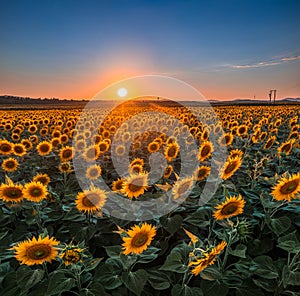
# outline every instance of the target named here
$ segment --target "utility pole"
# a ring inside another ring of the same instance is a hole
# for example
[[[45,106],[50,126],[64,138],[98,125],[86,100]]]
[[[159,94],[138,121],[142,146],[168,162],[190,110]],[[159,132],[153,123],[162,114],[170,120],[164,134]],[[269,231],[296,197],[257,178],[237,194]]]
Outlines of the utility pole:
[[[276,94],[277,90],[276,89],[270,90],[269,95],[270,104],[272,101],[272,93],[273,95],[273,103],[275,103],[276,98]]]

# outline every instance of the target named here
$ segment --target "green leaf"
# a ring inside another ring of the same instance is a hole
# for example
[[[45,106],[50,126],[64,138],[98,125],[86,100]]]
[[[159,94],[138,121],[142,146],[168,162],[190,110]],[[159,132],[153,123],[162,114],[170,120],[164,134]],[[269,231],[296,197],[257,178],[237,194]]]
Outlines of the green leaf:
[[[174,248],[168,256],[164,264],[159,269],[159,270],[163,270],[170,271],[178,273],[184,273],[187,269],[188,268],[186,264],[188,258],[189,250],[189,249],[186,244],[182,244],[179,246]]]
[[[72,208],[72,209],[68,211],[66,215],[64,216],[63,220],[66,221],[71,221],[75,222],[84,221],[86,218],[82,213],[77,210],[77,208]]]
[[[193,226],[201,227],[205,227],[209,225],[210,223],[210,217],[211,219],[210,211],[206,208],[199,208],[198,210],[191,214],[187,216],[184,220],[185,223],[195,225]]]
[[[291,225],[291,221],[287,216],[283,216],[275,219],[271,219],[269,226],[271,230],[273,230],[277,236],[281,235],[289,229]]]
[[[269,292],[274,292],[278,285],[278,283],[277,281],[273,279],[260,278],[258,279],[252,279],[253,281],[256,285],[257,286]]]
[[[115,270],[113,266],[105,263],[104,265],[100,266],[97,270],[96,275],[95,273],[94,279],[99,282],[108,290],[113,290],[117,288],[122,285],[122,282],[120,278],[119,274],[117,274],[117,270]]]
[[[278,274],[274,265],[273,262],[272,258],[268,256],[263,255],[255,258],[254,259],[252,262],[254,266],[256,269],[254,270],[254,274],[258,275],[263,278],[268,279],[276,279],[278,276]]]
[[[246,258],[246,253],[247,247],[243,244],[238,244],[234,250],[233,251],[230,247],[229,252],[229,253],[234,256],[242,258]]]
[[[236,288],[236,296],[263,296],[265,295],[261,289],[254,288],[250,287],[252,288],[250,290],[247,286],[247,288]]]
[[[221,272],[215,267],[211,266],[209,266],[203,270],[200,274],[200,277],[203,279],[211,281],[220,279],[222,276]]]
[[[103,285],[98,282],[95,281],[91,283],[88,286],[88,292],[93,293],[91,294],[86,294],[88,295],[92,295],[96,296],[101,295],[106,295],[105,290],[103,286]]]
[[[228,292],[228,287],[225,285],[216,281],[209,281],[203,280],[200,285],[202,290],[204,294],[204,296],[226,296]]]
[[[93,259],[90,261],[88,263],[85,267],[84,270],[87,271],[85,272],[90,271],[94,269],[99,265],[103,258],[97,258]]]
[[[64,291],[68,291],[72,289],[76,284],[75,279],[73,278],[66,278],[63,271],[54,271],[49,277],[49,284],[48,286],[46,295],[48,296],[53,295],[59,295]]]
[[[141,269],[134,272],[128,272],[130,273],[123,272],[122,275],[122,280],[125,285],[127,288],[138,296],[142,294],[141,293],[147,281],[148,273],[144,270]]]
[[[290,270],[288,266],[286,264],[283,268],[282,274],[282,278],[284,287],[285,288],[289,285],[300,285],[300,271],[294,271]]]
[[[176,284],[172,289],[171,291],[171,295],[174,296],[203,296],[203,293],[201,289],[196,287],[189,287],[186,285],[181,286],[183,285]]]
[[[37,269],[35,270],[31,270],[30,268],[23,266],[19,268],[16,273],[16,278],[18,286],[23,290],[28,290],[41,281],[44,275],[44,271],[42,270]]]
[[[173,234],[181,228],[183,218],[179,215],[178,214],[171,217],[162,217],[160,220],[161,223],[164,229],[165,229],[171,234]]]
[[[147,263],[151,262],[157,258],[158,256],[158,252],[161,250],[155,247],[149,246],[144,252],[138,256],[137,262],[140,263]]]
[[[296,252],[300,251],[300,242],[296,231],[282,237],[279,237],[278,240],[278,247],[287,251],[291,253],[298,253]]]
[[[164,290],[170,287],[170,280],[168,275],[164,272],[156,271],[158,270],[154,269],[152,270],[147,270],[148,276],[148,281],[152,287],[156,290]]]
[[[120,255],[122,251],[122,247],[119,245],[115,245],[117,246],[106,246],[105,248],[107,255],[111,258],[118,258]]]

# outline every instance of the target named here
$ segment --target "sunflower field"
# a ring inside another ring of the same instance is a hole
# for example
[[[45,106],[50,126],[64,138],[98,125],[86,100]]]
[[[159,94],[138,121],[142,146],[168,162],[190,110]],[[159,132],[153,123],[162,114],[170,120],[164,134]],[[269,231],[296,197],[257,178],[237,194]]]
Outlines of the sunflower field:
[[[205,296],[221,296],[300,295],[300,164],[299,121],[300,107],[296,105],[250,106],[217,106],[208,110],[203,107],[187,107],[132,103],[113,110],[91,110],[82,118],[83,109],[0,110],[0,295],[5,296],[52,296],[56,295],[105,296],[138,295]],[[135,210],[138,204],[155,205],[155,209],[149,206]],[[217,185],[211,190],[205,191],[208,183]],[[163,195],[166,202],[160,202]]]

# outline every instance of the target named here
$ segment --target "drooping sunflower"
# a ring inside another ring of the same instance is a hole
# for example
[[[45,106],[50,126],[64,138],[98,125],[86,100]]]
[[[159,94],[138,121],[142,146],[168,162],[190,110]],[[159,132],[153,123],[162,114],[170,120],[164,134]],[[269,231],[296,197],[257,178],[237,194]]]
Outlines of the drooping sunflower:
[[[244,209],[245,201],[240,194],[236,197],[234,196],[230,196],[226,198],[226,199],[223,203],[216,206],[216,210],[213,215],[216,220],[221,220],[242,214]]]
[[[210,173],[211,169],[209,166],[201,166],[199,167],[195,170],[194,175],[195,179],[198,181],[204,180]]]
[[[148,189],[148,174],[146,173],[141,173],[143,174],[133,175],[128,176],[130,177],[125,178],[121,192],[130,199],[139,197],[141,195]]]
[[[233,157],[235,158],[229,157],[227,161],[225,163],[221,171],[221,173],[220,175],[223,180],[225,180],[229,178],[238,170],[242,163],[241,158],[239,157]]]
[[[173,198],[176,200],[177,199],[182,197],[186,197],[186,195],[192,188],[194,184],[194,177],[188,177],[186,178],[185,178],[176,182],[172,189]]]
[[[282,143],[280,147],[278,147],[278,155],[280,156],[281,153],[285,153],[287,155],[292,151],[293,145],[295,141],[295,139],[292,139],[287,141],[283,143]]]
[[[89,190],[85,190],[82,192],[78,193],[75,203],[78,210],[87,213],[92,214],[97,212],[101,210],[106,202],[107,196],[105,191],[98,188],[93,187]]]
[[[115,192],[121,192],[121,190],[122,190],[125,179],[121,178],[118,178],[120,179],[114,181],[112,184],[112,190]]]
[[[49,176],[47,175],[49,174],[36,174],[38,175],[34,176],[33,181],[35,182],[39,182],[46,186],[50,183],[51,180]]]
[[[132,254],[140,254],[148,248],[156,234],[156,227],[152,225],[145,222],[144,222],[141,227],[137,225],[133,226],[131,229],[126,232],[125,236],[121,237],[124,242],[122,245],[123,247],[123,252],[125,255]]]
[[[278,201],[284,200],[291,201],[292,198],[295,198],[300,191],[300,173],[296,173],[298,174],[293,174],[291,177],[287,178],[284,177],[280,179],[278,183],[272,188],[272,192],[271,193],[274,198]]]
[[[66,146],[61,149],[59,154],[61,162],[63,162],[70,161],[74,156],[74,148],[69,146]]]
[[[220,243],[209,252],[205,252],[204,251],[203,256],[195,261],[191,261],[189,264],[190,267],[193,266],[193,268],[191,271],[192,274],[196,276],[200,274],[207,266],[212,265],[214,264],[218,255],[223,251],[227,244],[225,241],[223,241]]]
[[[2,183],[0,186],[0,199],[4,201],[5,202],[11,202],[16,203],[20,202],[24,199],[23,192],[23,186],[19,184],[14,184],[11,179],[7,177],[6,180],[7,180],[6,183]]]
[[[47,190],[46,186],[40,182],[37,182],[33,181],[29,183],[24,184],[23,192],[24,198],[25,198],[30,201],[37,202],[39,202],[45,199],[46,199],[48,191]]]
[[[58,249],[55,247],[60,243],[55,238],[47,236],[43,238],[40,235],[38,239],[34,238],[26,240],[17,244],[17,245],[11,248],[15,250],[15,258],[21,263],[19,264],[24,264],[29,266],[37,264],[42,264],[45,262],[50,262],[56,258],[58,254]]]
[[[272,147],[276,139],[276,136],[273,136],[269,137],[269,138],[266,142],[264,146],[264,149],[268,149]]]
[[[200,161],[204,161],[205,159],[209,158],[214,150],[213,144],[211,142],[207,141],[204,141],[199,148],[198,156],[198,160]]]
[[[102,171],[101,167],[102,166],[94,164],[96,165],[93,165],[87,168],[86,173],[86,177],[91,180],[96,180],[101,175]]]
[[[169,178],[171,175],[173,171],[173,166],[172,165],[168,165],[165,170],[164,173],[163,177],[165,178]]]
[[[0,154],[5,155],[9,155],[13,152],[13,148],[14,144],[6,140],[0,140]]]
[[[165,147],[165,151],[164,153],[166,160],[170,162],[178,156],[179,150],[179,144],[178,146],[177,142],[172,142],[174,143],[169,144]]]
[[[18,161],[14,158],[10,157],[10,158],[3,160],[2,167],[3,170],[9,172],[13,172],[17,169],[19,165]]]
[[[13,152],[16,156],[20,156],[20,157],[25,155],[26,153],[26,149],[24,145],[20,143],[16,144],[14,144],[13,147]]]

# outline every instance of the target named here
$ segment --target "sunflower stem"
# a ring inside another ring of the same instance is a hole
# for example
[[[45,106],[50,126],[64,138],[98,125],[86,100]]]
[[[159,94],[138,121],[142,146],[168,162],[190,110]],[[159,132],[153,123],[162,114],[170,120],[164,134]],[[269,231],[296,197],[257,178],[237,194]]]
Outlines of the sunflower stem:
[[[49,278],[48,269],[47,268],[47,264],[45,262],[41,265],[43,265],[43,269],[45,273],[47,280]]]

